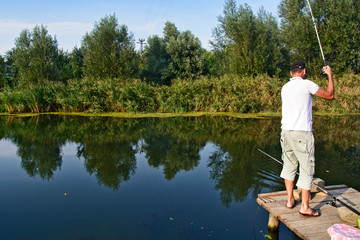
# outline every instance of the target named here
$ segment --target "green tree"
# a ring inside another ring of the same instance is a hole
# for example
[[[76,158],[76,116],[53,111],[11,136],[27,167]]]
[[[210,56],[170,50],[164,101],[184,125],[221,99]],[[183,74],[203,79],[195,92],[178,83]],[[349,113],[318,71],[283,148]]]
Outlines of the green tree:
[[[57,40],[49,35],[47,29],[43,25],[39,26],[38,25],[34,27],[32,33],[28,30],[23,30],[20,34],[19,38],[16,39],[15,44],[15,48],[10,52],[12,62],[16,67],[18,71],[18,75],[23,83],[31,82],[32,83],[37,83],[46,80],[57,80],[59,76],[59,54]]]
[[[359,73],[360,39],[360,14],[358,1],[354,0],[313,0],[311,3],[314,16],[324,52],[325,58],[333,68],[334,72],[343,72],[348,69]],[[282,0],[279,6],[279,10],[281,22],[282,37],[283,41],[291,54],[291,60],[303,60],[307,62],[308,68],[312,68],[316,73],[322,67],[323,61],[308,5],[304,0]]]
[[[2,56],[1,54],[0,56],[0,88],[3,88],[5,85],[5,81],[6,77],[5,72],[5,60]]]
[[[167,51],[170,55],[171,59],[170,67],[171,71],[176,77],[184,79],[195,79],[201,75],[204,67],[204,59],[202,55],[203,49],[202,49],[200,40],[193,35],[190,31],[186,31],[179,34],[177,38],[171,37],[167,45]]]
[[[287,57],[286,52],[280,41],[280,32],[275,18],[270,14],[266,12],[262,7],[256,16],[247,4],[237,6],[235,0],[226,0],[224,7],[223,15],[218,17],[219,24],[215,29],[213,33],[215,39],[212,43],[215,56],[219,62],[217,65],[221,73],[232,73],[252,76],[266,73],[270,75],[279,74]]]
[[[314,72],[318,68],[315,63],[317,61],[317,65],[321,64],[321,58],[320,51],[310,14],[306,1],[302,0],[281,0],[279,7],[279,16],[281,20],[281,32],[282,40],[284,43],[290,54],[291,63],[292,62],[297,60],[301,60],[307,63],[308,69],[313,69]]]
[[[70,54],[69,59],[69,70],[71,73],[72,78],[79,79],[83,76],[82,67],[83,69],[83,58],[84,60],[83,54],[80,48],[75,47]]]
[[[70,79],[79,79],[82,77],[83,57],[81,50],[81,49],[75,47],[71,53],[61,50],[59,52],[59,62],[61,65],[60,70],[61,68],[59,79],[65,82]]]
[[[202,56],[203,54],[204,62],[204,68],[203,73],[204,75],[213,76],[218,76],[218,73],[216,65],[216,58],[214,53],[210,51],[204,50]]]
[[[144,55],[144,68],[142,72],[142,77],[148,81],[163,85],[164,84],[169,85],[174,78],[180,78],[193,79],[199,76],[203,72],[204,66],[203,50],[200,41],[189,31],[179,32],[174,23],[166,22],[163,31],[163,37],[156,36],[149,37],[148,44],[145,48]]]
[[[14,63],[14,57],[13,59],[15,49],[13,47],[13,49],[7,52],[5,56],[5,74],[6,76],[4,84],[6,86],[8,86],[12,88],[18,84],[19,79],[18,75],[18,71],[19,71],[17,67]]]
[[[135,51],[135,41],[132,33],[129,32],[127,26],[123,25],[119,26],[118,21],[114,14],[101,19],[100,22],[96,23],[93,30],[85,35],[82,42],[82,50],[84,58],[84,64],[83,71],[86,77],[112,78],[126,78],[135,76],[138,71],[138,57]]]
[[[166,22],[163,31],[164,39],[167,43],[172,39],[176,39],[180,33],[176,27],[174,23],[168,22]]]
[[[333,68],[335,72],[343,72],[349,69],[358,73],[360,72],[360,12],[359,5],[357,0],[316,0],[313,11],[318,17],[319,28],[326,57],[326,59]]]
[[[145,59],[144,63],[144,67],[141,74],[142,78],[146,79],[146,81],[151,82],[162,85],[168,85],[171,83],[171,79],[175,77],[172,74],[169,67],[171,60],[170,56],[166,49],[166,44],[165,40],[156,35],[155,35],[148,38],[143,57]]]

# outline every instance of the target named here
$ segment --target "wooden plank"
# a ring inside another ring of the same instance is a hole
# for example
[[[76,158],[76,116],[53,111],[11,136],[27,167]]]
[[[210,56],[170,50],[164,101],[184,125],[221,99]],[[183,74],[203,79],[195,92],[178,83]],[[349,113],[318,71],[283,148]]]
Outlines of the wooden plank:
[[[335,216],[327,216],[325,217],[321,216],[317,218],[298,219],[300,220],[288,222],[290,221],[285,221],[283,222],[288,228],[294,232],[300,237],[304,239],[322,239],[324,234],[328,239],[330,238],[327,233],[327,229],[331,226],[336,223],[342,222],[341,219],[335,220],[338,219],[333,217]],[[310,238],[309,235],[313,235]],[[316,236],[318,238],[313,238]]]
[[[302,238],[305,239],[309,239],[313,240],[318,239],[330,239],[330,237],[327,232],[327,230],[329,227],[329,225],[325,224],[316,224],[316,225],[304,227],[305,228],[297,228],[296,230],[296,234]]]
[[[280,196],[286,196],[287,194],[287,192],[285,191],[281,191],[277,192],[273,192],[267,193],[258,194],[258,197],[261,198],[266,198]]]
[[[328,228],[337,223],[345,223],[340,217],[337,208],[327,204],[333,199],[327,195],[322,193],[312,194],[312,198],[310,201],[310,208],[320,209],[321,213],[321,217],[305,217],[299,214],[301,203],[299,203],[294,209],[287,209],[285,206],[287,198],[286,191],[279,192],[260,194],[258,196],[257,202],[267,210],[271,216],[274,216],[281,221],[292,231],[302,238],[312,240],[320,240],[331,239],[327,232]],[[352,188],[347,188],[346,185],[338,185],[326,187],[330,194],[335,196],[349,205],[355,207],[360,204],[360,192]],[[338,201],[336,205],[341,205]]]
[[[331,239],[328,233],[326,231],[326,234],[319,234],[315,233],[311,234],[305,234],[303,239],[308,240],[329,240]]]

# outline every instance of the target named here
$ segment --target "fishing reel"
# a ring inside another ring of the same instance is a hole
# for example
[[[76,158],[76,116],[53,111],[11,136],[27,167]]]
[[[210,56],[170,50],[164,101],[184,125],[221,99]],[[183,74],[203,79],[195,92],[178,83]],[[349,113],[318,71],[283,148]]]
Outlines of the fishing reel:
[[[324,75],[325,73],[324,69],[322,67],[319,72],[320,73],[320,77]],[[327,65],[324,65],[325,68],[327,68]]]
[[[337,199],[335,196],[331,198],[333,199],[326,204],[328,204],[332,206],[337,208],[338,206],[336,204]]]

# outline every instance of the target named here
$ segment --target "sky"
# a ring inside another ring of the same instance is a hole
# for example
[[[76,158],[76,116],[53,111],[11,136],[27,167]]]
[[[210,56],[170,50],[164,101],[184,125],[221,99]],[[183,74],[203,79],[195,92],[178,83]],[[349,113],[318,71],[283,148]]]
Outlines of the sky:
[[[35,25],[42,25],[46,26],[49,33],[52,37],[56,37],[58,43],[58,47],[70,52],[75,46],[80,47],[82,39],[86,32],[91,32],[94,27],[94,24],[106,16],[115,14],[119,24],[123,24],[127,26],[129,31],[133,33],[136,43],[140,39],[146,39],[153,35],[157,35],[162,36],[162,32],[166,21],[173,22],[179,31],[183,31],[190,30],[202,43],[202,48],[211,49],[209,42],[212,38],[212,31],[218,24],[218,16],[222,15],[225,0],[113,0],[50,0],[0,0],[1,11],[0,16],[0,55],[4,55],[15,46],[15,41],[19,36],[21,31],[25,29],[32,30]],[[277,18],[277,10],[280,0],[236,0],[238,5],[247,3],[252,9],[256,14],[261,6],[268,12]],[[138,49],[141,44],[136,44]]]

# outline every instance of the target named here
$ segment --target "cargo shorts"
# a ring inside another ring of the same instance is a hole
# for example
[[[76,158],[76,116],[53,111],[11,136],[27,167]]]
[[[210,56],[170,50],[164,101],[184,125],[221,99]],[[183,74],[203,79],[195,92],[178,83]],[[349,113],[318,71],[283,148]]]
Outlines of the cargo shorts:
[[[315,160],[314,153],[315,149],[314,138],[312,132],[306,131],[296,131],[282,130],[281,135],[280,141],[282,149],[282,153],[283,167],[280,177],[289,180],[294,181],[299,166],[299,177],[296,186],[303,189],[307,190],[311,190],[312,181],[315,173]]]

